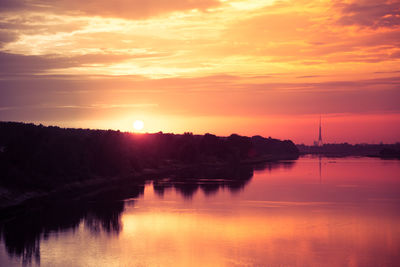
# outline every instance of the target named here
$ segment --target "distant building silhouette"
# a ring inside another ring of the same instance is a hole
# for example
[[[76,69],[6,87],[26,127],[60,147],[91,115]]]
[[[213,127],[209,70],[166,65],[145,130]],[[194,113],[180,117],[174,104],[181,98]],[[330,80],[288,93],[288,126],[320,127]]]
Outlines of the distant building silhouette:
[[[321,117],[320,115],[319,128],[319,134],[318,141],[314,141],[314,146],[318,146],[319,147],[323,146],[322,136],[321,123]]]
[[[319,132],[318,146],[322,146],[323,144],[322,140],[321,127],[321,115],[320,117]]]

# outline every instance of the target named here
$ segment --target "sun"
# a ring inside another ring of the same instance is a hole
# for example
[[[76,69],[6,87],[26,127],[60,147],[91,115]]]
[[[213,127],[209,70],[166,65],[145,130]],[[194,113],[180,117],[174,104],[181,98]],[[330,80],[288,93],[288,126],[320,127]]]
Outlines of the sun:
[[[144,122],[141,120],[136,120],[133,125],[134,129],[138,131],[142,130],[144,127]]]

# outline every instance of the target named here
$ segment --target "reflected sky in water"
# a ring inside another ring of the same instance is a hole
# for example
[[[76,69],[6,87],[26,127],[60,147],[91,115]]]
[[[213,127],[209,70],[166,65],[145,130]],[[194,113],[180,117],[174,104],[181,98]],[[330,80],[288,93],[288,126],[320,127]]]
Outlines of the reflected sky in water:
[[[249,266],[398,266],[400,262],[400,161],[368,158],[315,158],[305,157],[296,161],[277,164],[268,164],[237,170],[192,170],[150,182],[132,192],[109,200],[104,197],[78,203],[56,204],[38,219],[34,219],[36,227],[29,230],[22,236],[15,234],[30,218],[17,218],[8,228],[3,226],[0,248],[0,266],[19,266],[23,260],[24,250],[28,244],[34,244],[30,264],[46,266]],[[29,262],[29,255],[25,255],[25,262]]]

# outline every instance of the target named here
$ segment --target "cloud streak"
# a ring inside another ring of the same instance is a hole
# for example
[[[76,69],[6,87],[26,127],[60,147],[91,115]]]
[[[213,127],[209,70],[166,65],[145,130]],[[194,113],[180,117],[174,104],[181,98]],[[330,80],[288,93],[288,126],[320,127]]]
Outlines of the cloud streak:
[[[18,76],[22,75],[31,76],[37,74],[45,74],[51,70],[64,69],[79,67],[84,67],[89,68],[92,66],[106,65],[115,63],[119,63],[128,60],[164,56],[161,54],[138,54],[134,55],[118,54],[89,54],[66,57],[55,55],[23,55],[0,52],[0,77],[5,78],[12,76]]]
[[[10,107],[44,109],[55,108],[68,110],[72,108],[87,109],[109,109],[152,108],[156,107],[160,113],[173,115],[184,114],[194,116],[227,116],[231,115],[262,116],[273,114],[306,114],[333,113],[400,112],[400,105],[397,100],[400,96],[400,79],[396,76],[353,81],[341,81],[301,82],[295,77],[292,82],[274,82],[272,78],[263,78],[258,82],[242,78],[238,76],[215,76],[196,78],[147,79],[143,77],[138,77],[127,80],[127,77],[98,77],[89,80],[85,76],[55,77],[22,80],[18,77],[13,80],[0,80],[0,93],[4,96],[0,101],[0,106],[6,110]],[[301,79],[314,79],[310,77]]]
[[[377,1],[359,0],[351,3],[347,3],[341,2],[337,3],[337,7],[341,10],[342,15],[337,22],[343,25],[356,25],[364,27],[377,28],[389,28],[396,27],[400,26],[400,3],[397,1],[390,1],[386,0]]]
[[[0,5],[0,12],[20,12],[29,10],[39,12],[45,12],[60,13],[68,15],[82,16],[97,16],[112,17],[130,19],[141,19],[164,14],[176,11],[183,11],[195,9],[202,10],[219,6],[221,2],[214,0],[148,0],[144,1],[140,0],[116,0],[112,1],[102,0],[89,0],[85,1],[71,0],[59,0],[55,1],[49,0],[37,0],[33,1],[21,0],[1,0]]]

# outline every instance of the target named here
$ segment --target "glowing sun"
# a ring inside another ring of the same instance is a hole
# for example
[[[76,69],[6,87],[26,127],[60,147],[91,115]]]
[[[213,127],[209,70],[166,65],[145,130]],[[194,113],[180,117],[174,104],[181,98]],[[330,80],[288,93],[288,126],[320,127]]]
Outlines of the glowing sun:
[[[143,121],[139,120],[136,120],[133,125],[134,129],[138,131],[142,130],[144,127],[144,125]]]

